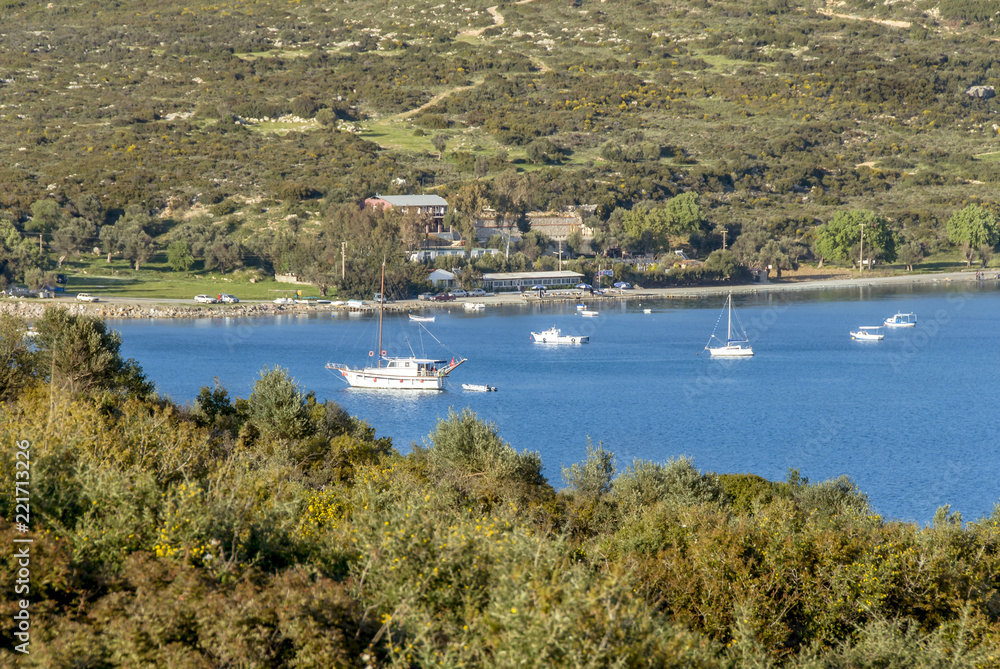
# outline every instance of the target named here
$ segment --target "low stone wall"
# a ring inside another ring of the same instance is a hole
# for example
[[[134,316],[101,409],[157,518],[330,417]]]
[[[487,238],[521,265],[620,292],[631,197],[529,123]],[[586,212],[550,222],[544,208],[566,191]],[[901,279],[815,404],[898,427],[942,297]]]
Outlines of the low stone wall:
[[[91,315],[106,319],[139,319],[212,318],[227,317],[244,318],[294,313],[310,313],[322,311],[347,310],[373,312],[378,309],[370,305],[360,309],[351,309],[345,305],[307,304],[278,305],[270,303],[249,303],[197,306],[160,304],[150,305],[104,302],[92,303],[32,299],[0,301],[0,313],[11,313],[30,320],[40,318],[46,309],[51,307],[67,309],[70,313]],[[386,305],[385,311],[407,311],[402,305]]]

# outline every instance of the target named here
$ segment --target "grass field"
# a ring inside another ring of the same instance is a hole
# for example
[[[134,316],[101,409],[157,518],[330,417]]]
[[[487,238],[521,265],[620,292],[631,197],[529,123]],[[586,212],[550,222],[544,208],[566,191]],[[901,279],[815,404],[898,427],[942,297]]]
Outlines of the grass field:
[[[101,297],[112,297],[166,299],[192,299],[199,294],[217,295],[221,293],[231,294],[242,300],[272,300],[279,296],[291,296],[298,290],[304,296],[320,296],[315,286],[280,283],[270,278],[263,278],[258,271],[226,274],[210,271],[177,272],[170,268],[158,254],[138,271],[131,269],[126,261],[114,258],[110,264],[103,259],[85,257],[67,261],[59,271],[67,276],[66,292],[72,294],[80,292],[88,292]]]

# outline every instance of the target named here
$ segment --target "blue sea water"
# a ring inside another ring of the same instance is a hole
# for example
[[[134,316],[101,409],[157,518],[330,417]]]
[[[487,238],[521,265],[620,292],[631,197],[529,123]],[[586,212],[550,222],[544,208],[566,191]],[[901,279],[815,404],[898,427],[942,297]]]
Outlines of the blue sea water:
[[[996,380],[1000,348],[1000,291],[993,283],[982,286],[959,285],[850,288],[734,295],[734,305],[755,349],[753,359],[711,360],[703,349],[722,312],[723,296],[592,303],[598,318],[582,318],[572,304],[525,304],[468,313],[453,304],[425,329],[401,315],[386,316],[387,349],[392,353],[470,359],[453,374],[446,392],[406,394],[351,389],[323,367],[328,361],[363,365],[376,345],[377,318],[339,313],[250,319],[218,318],[169,321],[110,321],[123,335],[123,354],[137,359],[161,393],[184,405],[216,377],[234,396],[248,396],[263,366],[284,366],[302,387],[368,421],[402,453],[425,440],[439,419],[467,407],[497,426],[502,437],[519,450],[539,451],[550,483],[562,487],[561,468],[585,459],[588,439],[614,452],[619,471],[638,459],[661,462],[685,454],[703,471],[752,473],[782,481],[791,467],[814,482],[848,474],[885,517],[927,523],[945,503],[971,521],[990,514],[1000,498]],[[882,342],[852,342],[848,331],[860,325],[876,325],[897,311],[917,313],[916,328],[888,329]],[[554,325],[568,333],[589,334],[590,344],[574,346],[533,345],[528,334]],[[497,385],[497,393],[472,393],[461,390],[461,382]]]

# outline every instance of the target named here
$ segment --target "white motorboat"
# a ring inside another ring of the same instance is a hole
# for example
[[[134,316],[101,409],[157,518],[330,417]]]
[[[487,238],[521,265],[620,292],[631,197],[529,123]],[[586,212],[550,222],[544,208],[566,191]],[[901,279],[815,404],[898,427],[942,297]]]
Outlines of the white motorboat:
[[[646,314],[651,314],[652,312],[653,311],[649,308],[644,308],[643,313]]]
[[[361,388],[391,390],[444,390],[447,376],[467,360],[453,358],[449,361],[430,358],[406,357],[388,357],[383,347],[383,331],[384,297],[379,302],[378,350],[369,351],[369,357],[376,359],[376,364],[363,367],[351,367],[345,364],[329,363],[325,367],[332,372],[341,374],[342,378],[353,388]],[[382,294],[384,296],[385,266],[383,262],[382,273]]]
[[[587,310],[585,309],[580,312],[582,316],[587,317],[595,317],[599,315],[599,312],[594,310]]]
[[[465,309],[471,311],[478,311],[485,310],[486,306],[485,304],[481,303],[467,302],[463,304]]]
[[[898,313],[888,318],[884,319],[884,325],[888,327],[915,327],[917,320],[915,313]]]
[[[878,341],[884,339],[884,334],[882,331],[881,326],[859,326],[856,331],[852,331],[850,332],[852,339],[863,341]]]
[[[463,383],[462,388],[467,391],[482,392],[493,392],[498,391],[496,387],[485,384],[475,384]]]
[[[585,310],[586,309],[586,305],[582,304],[577,304],[576,306],[576,310],[581,311]]]
[[[580,344],[589,342],[589,336],[585,335],[565,335],[561,334],[561,330],[553,326],[553,327],[541,332],[532,332],[531,337],[535,343],[558,344]]]
[[[416,322],[435,322],[435,316],[417,316],[409,313],[409,320]]]
[[[749,357],[754,355],[745,331],[740,322],[738,316],[735,316],[735,329],[734,325],[734,313],[732,305],[732,297],[731,292],[723,309],[724,313],[728,311],[727,339],[723,341],[713,332],[708,343],[705,347],[712,357]],[[722,318],[721,313],[716,325],[716,331]],[[713,339],[718,345],[712,347]]]

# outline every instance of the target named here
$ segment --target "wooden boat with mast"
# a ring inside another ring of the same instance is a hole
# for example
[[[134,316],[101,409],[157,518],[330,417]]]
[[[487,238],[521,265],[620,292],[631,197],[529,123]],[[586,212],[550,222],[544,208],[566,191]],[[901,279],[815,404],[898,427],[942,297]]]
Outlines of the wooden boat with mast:
[[[374,366],[354,367],[339,363],[327,363],[326,368],[332,372],[341,374],[342,378],[353,388],[362,388],[386,390],[444,390],[447,377],[458,367],[465,362],[466,358],[446,360],[428,358],[408,357],[389,357],[383,348],[383,333],[385,278],[385,263],[382,264],[382,287],[379,305],[378,351],[370,351],[368,356],[376,359]]]

